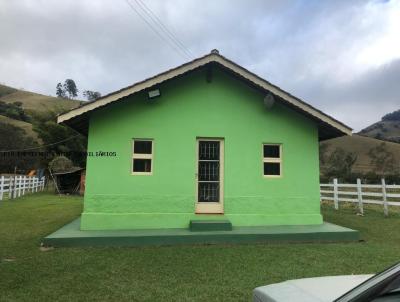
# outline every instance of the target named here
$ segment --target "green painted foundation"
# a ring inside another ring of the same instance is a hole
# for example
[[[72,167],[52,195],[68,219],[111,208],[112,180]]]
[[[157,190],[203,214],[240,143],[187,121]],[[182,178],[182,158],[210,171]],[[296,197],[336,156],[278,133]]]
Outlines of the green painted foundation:
[[[359,241],[359,232],[355,230],[324,222],[323,224],[315,225],[301,225],[242,227],[233,227],[231,231],[192,231],[188,228],[167,229],[127,230],[89,231],[80,229],[80,217],[43,239],[43,244],[47,246],[62,247],[105,246],[150,246],[173,245],[196,244],[234,244],[292,242],[334,242]]]

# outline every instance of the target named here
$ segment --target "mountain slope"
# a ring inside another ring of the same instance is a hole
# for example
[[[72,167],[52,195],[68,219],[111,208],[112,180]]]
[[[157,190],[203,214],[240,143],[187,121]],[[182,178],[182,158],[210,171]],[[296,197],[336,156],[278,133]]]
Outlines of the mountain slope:
[[[352,136],[345,136],[328,140],[321,143],[321,147],[322,146],[326,147],[326,154],[328,155],[332,153],[336,148],[340,148],[348,152],[353,153],[357,155],[357,159],[353,167],[353,172],[359,173],[363,173],[372,172],[376,171],[376,167],[371,164],[371,160],[368,154],[369,150],[378,146],[384,141],[373,138],[355,134]],[[397,163],[400,163],[400,144],[392,142],[385,142],[387,150],[393,154]]]
[[[379,139],[400,143],[400,121],[384,120],[373,124],[370,126],[362,130],[359,134],[365,136],[373,137]]]
[[[40,144],[41,140],[38,138],[38,134],[33,129],[33,123],[35,114],[41,113],[52,112],[58,113],[67,111],[71,109],[79,106],[82,102],[78,100],[63,99],[27,91],[20,90],[4,85],[0,85],[0,102],[9,104],[18,102],[22,104],[21,106],[24,111],[31,118],[24,121],[11,117],[12,115],[7,116],[7,112],[2,112],[0,115],[0,123],[8,123],[24,130],[27,136],[31,137]]]
[[[80,105],[81,101],[77,100],[63,99],[44,95],[32,92],[20,90],[4,85],[0,85],[0,101],[7,103],[21,102],[24,110],[28,113],[48,111],[66,111],[76,107]]]
[[[0,122],[5,123],[7,123],[22,129],[24,130],[26,134],[34,139],[34,141],[41,142],[39,138],[38,139],[38,135],[33,129],[33,125],[30,123],[14,119],[1,115],[0,116]]]
[[[400,110],[398,110],[393,112],[389,113],[382,117],[381,121],[375,123],[371,125],[360,131],[360,135],[368,136],[383,140],[391,141],[400,143]]]

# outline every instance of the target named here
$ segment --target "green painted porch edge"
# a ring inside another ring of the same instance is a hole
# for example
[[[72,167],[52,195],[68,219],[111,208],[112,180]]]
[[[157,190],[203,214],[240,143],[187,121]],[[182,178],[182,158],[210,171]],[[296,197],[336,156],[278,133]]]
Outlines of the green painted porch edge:
[[[319,225],[274,226],[250,227],[233,227],[233,231],[224,231],[190,232],[189,228],[175,229],[130,230],[110,231],[84,231],[80,230],[80,217],[43,239],[43,244],[47,246],[63,247],[86,246],[150,246],[171,245],[194,244],[225,244],[273,242],[332,242],[355,241],[359,240],[359,232],[351,229],[325,222]]]

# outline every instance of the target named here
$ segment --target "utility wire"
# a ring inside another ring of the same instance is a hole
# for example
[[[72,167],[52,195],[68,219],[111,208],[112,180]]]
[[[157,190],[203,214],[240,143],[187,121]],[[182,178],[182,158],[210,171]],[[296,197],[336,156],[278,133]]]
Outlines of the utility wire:
[[[189,59],[188,55],[184,52],[178,47],[173,43],[171,45],[171,41],[167,39],[150,23],[132,4],[129,0],[125,0],[126,2],[133,11],[147,24],[154,33],[171,47],[175,50],[178,54],[186,59]]]
[[[13,152],[20,152],[33,150],[42,149],[42,148],[58,144],[66,141],[71,140],[81,135],[79,134],[74,136],[73,136],[50,144],[44,145],[39,147],[35,147],[23,149],[7,150],[0,150],[0,153]]]
[[[135,1],[145,12],[162,31],[180,48],[184,53],[190,57],[194,57],[193,53],[181,42],[178,38],[162,21],[142,0],[135,0]]]

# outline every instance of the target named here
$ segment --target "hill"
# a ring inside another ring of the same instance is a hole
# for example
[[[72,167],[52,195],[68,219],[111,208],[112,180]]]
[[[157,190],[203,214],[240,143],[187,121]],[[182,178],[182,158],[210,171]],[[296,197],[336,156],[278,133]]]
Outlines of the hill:
[[[33,126],[31,123],[18,120],[14,119],[1,115],[0,116],[0,122],[10,124],[19,128],[23,129],[27,135],[31,137],[36,141],[40,143],[41,142],[39,138],[38,139],[38,134],[33,130]]]
[[[389,141],[396,142],[400,143],[400,110],[397,110],[382,117],[381,121],[375,123],[367,127],[359,132],[360,135],[366,136]]]
[[[63,99],[22,90],[16,89],[15,88],[0,84],[0,101],[7,104],[20,103],[20,106],[30,119],[28,120],[21,120],[5,113],[0,113],[0,122],[7,123],[15,126],[24,130],[27,135],[40,143],[42,142],[38,139],[38,135],[34,130],[33,123],[35,114],[39,113],[54,112],[65,112],[80,105],[81,101],[77,100]]]
[[[400,121],[379,121],[364,129],[358,133],[361,135],[389,141],[396,142],[400,143]]]
[[[353,153],[357,155],[357,159],[353,167],[353,172],[360,173],[365,173],[372,172],[376,171],[376,167],[371,164],[371,160],[368,154],[369,150],[378,146],[383,143],[382,141],[374,138],[354,134],[353,136],[345,136],[328,140],[321,143],[321,147],[327,148],[325,151],[327,155],[332,153],[336,148],[340,148],[347,152]],[[385,142],[387,150],[393,154],[397,163],[400,163],[400,144],[392,142]]]
[[[22,108],[28,113],[48,111],[67,111],[80,105],[81,101],[77,100],[63,99],[59,98],[22,90],[20,90],[4,85],[0,85],[0,101],[7,103],[22,102]]]
[[[4,96],[15,92],[19,90],[16,89],[8,86],[2,85],[0,84],[0,98]]]

